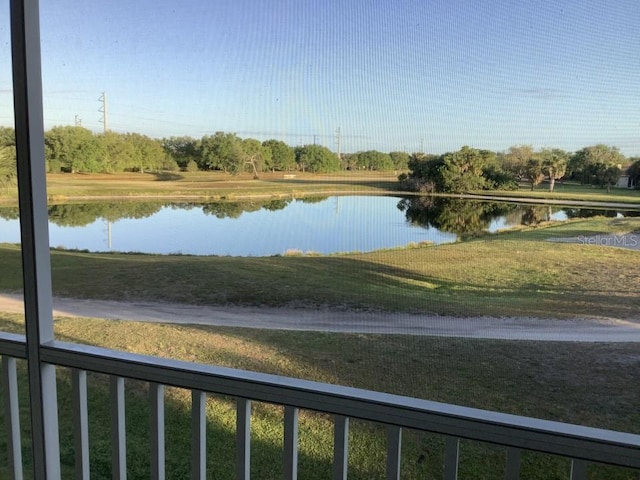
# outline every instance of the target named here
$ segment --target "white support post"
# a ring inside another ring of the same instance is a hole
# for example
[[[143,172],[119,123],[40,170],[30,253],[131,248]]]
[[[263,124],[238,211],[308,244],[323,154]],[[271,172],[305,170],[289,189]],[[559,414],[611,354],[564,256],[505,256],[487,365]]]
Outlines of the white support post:
[[[505,474],[505,480],[519,480],[520,476],[521,452],[519,448],[511,447],[507,449],[507,458]]]
[[[27,351],[29,382],[34,478],[39,479],[60,479],[60,460],[55,367],[41,363],[41,345],[54,340],[52,312],[52,302],[44,146],[44,137],[38,0],[10,0],[14,105],[19,203],[22,250]]]
[[[587,480],[587,470],[588,462],[582,460],[572,459],[570,479],[573,480]]]
[[[236,402],[237,406],[236,439],[236,480],[249,480],[250,476],[250,431],[251,409],[251,401],[244,398],[237,398]]]
[[[74,433],[75,457],[75,476],[76,480],[87,480],[90,478],[89,455],[88,409],[87,396],[87,374],[85,370],[72,369],[72,402]]]
[[[387,480],[400,480],[401,453],[402,435],[402,428],[395,426],[387,426]]]
[[[112,480],[126,480],[127,476],[126,455],[126,436],[125,413],[125,399],[124,378],[121,377],[111,376],[110,381],[111,422],[111,437],[112,459]]]
[[[191,454],[191,480],[205,480],[206,476],[206,393],[198,390],[192,390],[192,397],[191,428],[192,431]]]
[[[2,385],[4,401],[4,410],[5,424],[7,431],[7,449],[8,463],[10,478],[17,480],[23,480],[21,440],[19,412],[18,389],[16,359],[12,357],[3,356],[2,361]]]
[[[460,438],[448,436],[445,439],[444,473],[444,480],[457,480],[458,476],[459,454],[459,448]]]
[[[284,427],[284,480],[297,480],[298,455],[298,409],[290,406],[285,406]]]
[[[344,416],[336,415],[334,418],[334,442],[333,465],[333,480],[347,480],[348,460],[348,447],[349,425],[349,418]]]
[[[151,477],[155,480],[165,480],[165,440],[164,417],[164,385],[156,383],[151,383],[149,387],[149,391],[151,407],[150,431],[151,435]]]

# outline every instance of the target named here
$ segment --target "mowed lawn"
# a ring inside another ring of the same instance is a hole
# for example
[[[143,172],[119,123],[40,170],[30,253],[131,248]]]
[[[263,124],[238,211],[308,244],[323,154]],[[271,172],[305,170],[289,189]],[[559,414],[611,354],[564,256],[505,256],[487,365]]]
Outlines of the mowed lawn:
[[[636,407],[639,394],[640,357],[636,344],[592,344],[458,339],[405,336],[299,332],[150,324],[107,320],[59,318],[55,323],[56,337],[61,340],[97,345],[145,354],[284,375],[401,394],[443,402],[631,432],[640,432],[640,415]],[[254,403],[252,411],[252,478],[283,478],[282,455],[283,407]],[[207,402],[207,431],[208,471],[214,478],[233,479],[235,447],[235,400],[212,394]],[[299,478],[318,479],[331,478],[333,427],[330,416],[304,411],[300,413],[299,450]],[[149,418],[148,385],[132,380],[126,380],[129,479],[149,478]],[[166,393],[167,478],[188,478],[190,443],[189,391],[169,388]],[[110,479],[109,412],[108,379],[101,375],[89,374],[90,441],[92,478]],[[384,426],[353,420],[350,427],[349,479],[385,478],[385,433]],[[403,437],[402,478],[442,478],[444,437],[406,430]],[[505,449],[464,440],[461,445],[460,478],[500,479],[504,477]],[[67,370],[59,369],[58,391],[64,476],[72,476],[73,456],[70,377]],[[524,452],[521,476],[532,479],[568,478],[571,463],[566,459]],[[636,480],[636,471],[591,465],[589,478]],[[21,362],[19,375],[23,409],[24,449],[28,453],[28,413],[26,371]],[[23,328],[20,317],[0,313],[0,328],[20,332]]]
[[[609,192],[604,188],[592,185],[582,185],[573,181],[556,182],[553,193],[549,191],[548,182],[544,182],[532,190],[530,186],[524,183],[516,190],[474,191],[475,194],[482,195],[500,196],[506,199],[510,197],[529,198],[552,200],[556,200],[560,202],[563,200],[578,200],[592,202],[606,202],[619,203],[640,204],[640,190],[623,188],[611,188]]]
[[[381,194],[398,190],[397,174],[393,172],[338,172],[331,174],[312,174],[300,172],[267,172],[261,173],[259,179],[253,179],[253,175],[244,173],[236,175],[227,174],[220,172],[163,172],[157,173],[79,174],[49,174],[46,179],[49,198],[55,200],[116,196],[133,197],[157,196],[166,198],[195,197],[206,199],[261,197],[273,197],[277,198],[336,193],[348,193],[352,192]]]

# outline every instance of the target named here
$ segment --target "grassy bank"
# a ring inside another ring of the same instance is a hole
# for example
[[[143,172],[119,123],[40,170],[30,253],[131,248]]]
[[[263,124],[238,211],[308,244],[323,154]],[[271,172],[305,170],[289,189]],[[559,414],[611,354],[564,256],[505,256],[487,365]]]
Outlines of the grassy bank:
[[[521,185],[518,190],[510,191],[505,190],[485,191],[475,191],[474,194],[481,195],[487,195],[503,197],[507,200],[513,198],[554,200],[560,203],[564,200],[576,200],[588,202],[606,202],[619,203],[640,204],[640,190],[627,189],[623,188],[611,188],[609,193],[605,188],[588,185],[582,185],[570,182],[562,184],[557,182],[553,192],[549,192],[547,184],[536,187],[533,191],[528,185]]]
[[[166,172],[162,173],[86,174],[48,174],[47,179],[47,191],[50,202],[61,202],[77,199],[89,199],[113,197],[136,198],[196,198],[207,200],[254,198],[285,198],[344,193],[383,194],[396,191],[398,187],[397,176],[392,172],[340,172],[333,174],[313,174],[297,172],[290,175],[282,173],[263,173],[257,181],[249,174],[232,175],[219,172]],[[6,202],[15,201],[15,191],[3,189],[0,192],[0,199]]]
[[[601,246],[547,242],[548,238],[640,231],[640,218],[617,219],[597,218],[485,236],[460,243],[429,247],[324,256],[267,257],[257,258],[175,256],[120,254],[94,254],[71,251],[52,251],[53,291],[59,296],[137,301],[164,301],[195,304],[223,304],[370,309],[462,315],[529,316],[541,317],[598,316],[635,319],[640,305],[640,254],[636,251]],[[13,291],[21,289],[20,248],[4,244],[0,249],[0,290]]]
[[[258,180],[253,179],[252,174],[231,175],[220,172],[182,172],[91,174],[47,174],[47,186],[50,203],[107,198],[145,199],[152,198],[188,198],[204,200],[236,200],[250,198],[296,198],[308,196],[344,194],[380,194],[399,193],[398,172],[341,171],[329,174],[312,174],[303,172],[275,173],[263,172]],[[541,199],[558,201],[575,200],[590,202],[607,202],[640,204],[640,190],[612,188],[610,192],[598,187],[567,182],[556,184],[555,192],[549,192],[547,185],[538,186],[532,191],[528,185],[523,185],[516,191],[486,190],[470,192],[479,195],[499,196],[508,199]],[[0,192],[0,203],[13,203],[17,200],[15,188],[2,188]]]
[[[264,331],[257,330],[145,324],[126,322],[62,318],[54,323],[58,339],[86,343],[153,355],[254,370],[390,392],[445,402],[640,433],[640,415],[636,407],[640,389],[637,381],[640,365],[636,344],[569,344],[375,335]],[[281,440],[283,411],[279,407],[257,404],[253,407],[252,430],[252,478],[282,478]],[[235,407],[231,398],[211,397],[208,403],[208,469],[217,478],[233,478]],[[300,418],[300,477],[314,479],[331,477],[332,425],[326,416],[302,412]],[[127,421],[130,479],[149,478],[148,403],[145,384],[127,381]],[[189,467],[189,393],[169,388],[166,403],[168,478],[184,478]],[[100,375],[90,375],[90,434],[92,478],[110,478],[108,380]],[[353,421],[350,437],[349,478],[366,479],[384,477],[384,432],[379,426]],[[443,439],[437,436],[406,431],[403,440],[403,478],[442,478]],[[505,450],[471,442],[462,442],[460,474],[463,478],[502,479]],[[523,459],[523,479],[567,478],[570,466],[567,460],[527,453]],[[68,374],[61,370],[59,382],[62,458],[69,476],[73,459],[70,419],[70,388]],[[590,478],[633,479],[635,473],[593,466]],[[20,332],[22,326],[19,317],[0,314],[1,329]],[[20,388],[24,398],[26,382]],[[25,382],[25,372],[18,377]]]

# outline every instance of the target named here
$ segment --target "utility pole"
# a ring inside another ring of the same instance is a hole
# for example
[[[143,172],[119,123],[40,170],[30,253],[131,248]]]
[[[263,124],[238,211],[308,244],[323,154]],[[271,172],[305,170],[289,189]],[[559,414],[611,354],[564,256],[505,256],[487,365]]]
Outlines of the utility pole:
[[[107,114],[107,97],[106,92],[102,92],[98,100],[102,103],[102,106],[97,110],[103,114],[100,120],[101,123],[103,123],[103,133],[106,133],[108,129]]]
[[[337,154],[339,162],[341,162],[341,129],[339,126],[336,131],[337,150]]]
[[[313,144],[316,145],[317,143],[317,139],[318,135],[316,134],[313,135],[314,140]]]
[[[82,125],[82,119],[76,113],[75,118],[75,126],[77,127],[81,127]]]

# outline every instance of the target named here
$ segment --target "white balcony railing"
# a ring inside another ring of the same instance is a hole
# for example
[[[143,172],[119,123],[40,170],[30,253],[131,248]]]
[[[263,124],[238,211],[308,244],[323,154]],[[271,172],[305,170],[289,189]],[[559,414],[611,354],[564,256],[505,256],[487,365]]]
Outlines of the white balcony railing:
[[[570,479],[587,479],[587,464],[594,462],[640,469],[640,436],[636,435],[474,409],[381,393],[278,376],[138,355],[89,346],[54,341],[41,347],[41,360],[48,364],[72,369],[74,441],[76,478],[89,479],[90,452],[88,436],[87,371],[109,375],[111,415],[111,427],[112,479],[127,479],[124,379],[142,380],[149,383],[150,401],[150,439],[151,479],[165,479],[164,387],[169,386],[192,390],[191,419],[191,478],[204,479],[207,455],[205,405],[207,393],[235,397],[237,419],[235,437],[236,479],[242,480],[250,477],[250,447],[251,401],[284,406],[284,433],[282,459],[286,479],[297,479],[298,431],[298,409],[334,415],[333,479],[347,479],[348,430],[350,418],[384,424],[387,430],[386,479],[400,479],[403,428],[439,434],[445,437],[443,462],[445,479],[456,479],[460,456],[459,443],[462,438],[498,445],[506,450],[506,464],[495,468],[504,471],[507,479],[520,479],[520,457],[522,451],[536,451],[571,459]],[[16,360],[26,358],[25,338],[19,335],[1,334],[0,341],[3,369],[3,394],[7,422],[9,465],[14,478],[23,478],[17,387]]]

